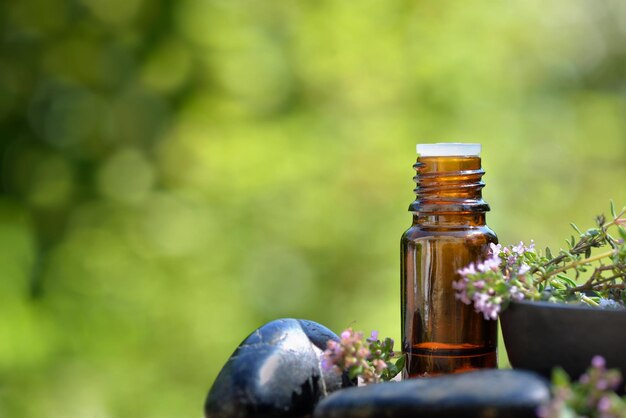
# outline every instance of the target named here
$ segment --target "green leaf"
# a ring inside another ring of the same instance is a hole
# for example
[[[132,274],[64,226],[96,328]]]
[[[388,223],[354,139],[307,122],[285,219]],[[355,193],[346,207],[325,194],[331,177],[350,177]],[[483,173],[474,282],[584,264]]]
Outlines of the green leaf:
[[[570,286],[568,287],[576,287],[577,285],[575,282],[568,277],[563,274],[560,273],[555,276],[557,277],[561,280],[565,282]]]
[[[552,260],[553,258],[551,251],[549,247],[546,247],[545,251],[546,257],[548,260]]]
[[[615,209],[613,200],[611,198],[610,203],[610,209],[612,216],[614,219],[618,217],[617,216]]]
[[[523,256],[528,260],[528,261],[533,262],[537,261],[537,254],[532,252],[524,252]]]
[[[388,337],[382,342],[381,347],[383,352],[386,353],[393,351],[394,341],[390,338]]]
[[[404,368],[406,360],[406,356],[405,355],[401,355],[398,359],[395,364],[395,366],[398,370],[402,370]]]
[[[570,223],[570,226],[577,232],[582,235],[582,233],[575,223]]]
[[[359,375],[363,373],[363,366],[354,367],[354,366],[349,369],[348,374],[350,379],[353,379],[359,376]]]
[[[570,377],[569,376],[562,368],[558,367],[557,367],[553,369],[552,374],[552,384],[557,387],[568,387],[571,383]]]
[[[620,226],[618,228],[618,232],[621,238],[625,241],[626,241],[626,229]]]
[[[503,282],[498,282],[494,287],[496,294],[504,294],[508,292],[508,286],[507,284]]]

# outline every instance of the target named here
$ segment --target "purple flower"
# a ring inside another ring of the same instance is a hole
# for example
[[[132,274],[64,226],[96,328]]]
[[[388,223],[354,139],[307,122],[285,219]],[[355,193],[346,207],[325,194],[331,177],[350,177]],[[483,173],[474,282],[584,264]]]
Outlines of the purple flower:
[[[522,241],[516,246],[511,247],[512,252],[513,252],[519,255],[522,255],[526,252],[534,252],[535,250],[535,245],[533,240],[531,240],[530,244],[527,248]]]
[[[511,299],[517,301],[523,300],[524,299],[524,295],[523,292],[521,292],[517,286],[511,286],[511,288],[509,290]]]
[[[485,319],[497,319],[498,315],[500,311],[500,305],[488,295],[483,293],[475,293],[473,298],[472,298],[476,311],[482,313]]]
[[[485,272],[491,270],[495,272],[499,271],[501,262],[499,258],[497,257],[493,257],[486,260],[485,261],[482,265],[482,267],[481,271]]]
[[[592,366],[597,369],[604,369],[606,365],[605,359],[601,356],[597,355],[592,358]]]
[[[322,353],[321,365],[324,370],[333,370],[339,373],[343,371],[350,373],[351,375],[358,374],[364,383],[370,383],[378,382],[382,379],[388,379],[389,376],[382,377],[382,372],[387,366],[386,361],[394,355],[393,350],[393,341],[381,343],[378,339],[378,331],[373,331],[370,338],[364,341],[364,337],[362,332],[354,332],[350,327],[341,333],[341,337],[339,341],[328,341],[326,350]]]
[[[521,255],[524,253],[525,249],[525,247],[522,241],[520,241],[520,243],[516,246],[514,246],[511,248],[512,252],[517,254]]]
[[[387,364],[381,359],[374,359],[372,363],[377,373],[382,373],[383,370],[387,368]]]
[[[609,387],[608,381],[605,379],[600,378],[596,383],[595,387],[600,391],[604,391],[608,389]]]
[[[458,272],[461,276],[465,276],[472,275],[477,273],[476,267],[474,263],[470,263],[469,265],[462,269],[458,270]]]
[[[607,396],[602,396],[598,402],[597,407],[598,411],[603,412],[607,412],[611,409],[612,405],[611,399]]]
[[[456,291],[456,298],[466,304],[473,304],[476,311],[482,313],[486,319],[496,319],[501,311],[503,303],[510,300],[523,300],[532,289],[532,285],[527,283],[530,279],[526,277],[531,270],[530,266],[524,262],[526,253],[535,251],[533,240],[527,247],[522,241],[517,246],[504,247],[494,243],[489,244],[490,256],[482,262],[471,263],[457,271],[461,278],[451,284]]]
[[[522,241],[516,246],[505,247],[502,249],[500,254],[505,254],[502,258],[506,260],[507,267],[513,267],[517,265],[523,258],[525,253],[530,252],[535,252],[535,246],[533,241],[531,239],[531,244],[526,247]]]
[[[519,269],[517,273],[519,275],[523,275],[529,272],[531,268],[526,264],[522,264]]]
[[[494,256],[499,256],[502,251],[502,246],[499,244],[490,243],[489,247],[490,247],[491,254]]]
[[[472,303],[467,294],[467,292],[461,291],[455,294],[456,299],[461,301],[463,303],[468,305]]]

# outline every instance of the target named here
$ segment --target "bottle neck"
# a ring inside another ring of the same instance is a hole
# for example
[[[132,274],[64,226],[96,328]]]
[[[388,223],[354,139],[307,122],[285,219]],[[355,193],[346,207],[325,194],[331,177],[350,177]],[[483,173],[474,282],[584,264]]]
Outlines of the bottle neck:
[[[476,226],[485,225],[485,213],[490,210],[489,206],[482,198],[482,189],[484,185],[481,179],[485,172],[481,167],[481,159],[476,156],[447,156],[443,157],[419,157],[413,167],[417,173],[414,179],[416,183],[416,200],[409,206],[409,210],[414,214],[414,224],[451,225],[461,225]]]
[[[482,226],[486,226],[486,217],[484,213],[477,213],[439,214],[417,213],[413,213],[413,225],[432,226],[444,226],[451,227],[462,226],[467,227]]]

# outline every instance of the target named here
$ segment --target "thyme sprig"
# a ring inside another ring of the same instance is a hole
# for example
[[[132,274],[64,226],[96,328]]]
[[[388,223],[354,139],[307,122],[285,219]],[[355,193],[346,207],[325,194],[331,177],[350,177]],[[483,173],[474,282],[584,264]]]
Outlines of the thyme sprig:
[[[329,340],[322,357],[322,367],[327,371],[334,371],[338,373],[346,372],[350,379],[358,378],[365,384],[375,383],[392,380],[404,368],[405,356],[401,353],[394,351],[394,340],[390,338],[379,340],[377,331],[373,331],[370,337],[365,339],[362,331],[355,332],[352,328],[348,328],[341,333],[339,341]]]
[[[552,390],[553,396],[551,402],[539,408],[538,413],[539,418],[560,418],[567,417],[576,418],[580,417],[597,418],[618,418],[626,416],[626,397],[619,397],[616,392],[622,385],[622,375],[618,369],[607,369],[605,359],[600,356],[594,356],[591,366],[577,381],[572,381],[565,371],[559,368],[553,370],[552,383]]]
[[[607,258],[617,256],[617,260],[613,260],[613,265],[609,268],[596,269],[590,279],[589,283],[600,277],[602,272],[618,270],[615,278],[623,277],[624,271],[618,272],[624,268],[624,254],[619,257],[620,251],[626,238],[626,234],[621,226],[625,224],[626,206],[617,214],[611,201],[611,212],[613,219],[607,223],[604,215],[596,216],[596,227],[589,229],[583,233],[574,223],[569,224],[579,235],[577,242],[573,235],[566,242],[568,250],[561,249],[557,257],[552,257],[550,249],[546,247],[545,258],[539,259],[540,263],[531,268],[531,274],[540,273],[538,281],[543,282],[555,275],[573,269],[578,279],[580,272],[587,272],[586,268],[593,262]],[[612,249],[591,257],[592,248],[599,248],[608,245]],[[621,236],[621,240],[616,239],[609,234],[608,229],[616,225]]]
[[[505,247],[491,244],[491,257],[481,263],[473,263],[458,272],[462,278],[454,284],[458,299],[467,304],[471,304],[488,319],[496,319],[501,310],[512,300],[545,300],[555,302],[579,302],[594,306],[617,308],[626,306],[626,206],[618,213],[611,201],[611,219],[607,221],[604,215],[596,216],[595,226],[583,232],[574,224],[570,224],[579,237],[572,236],[566,241],[567,247],[558,251],[555,256],[549,247],[542,252],[536,249],[534,243],[528,246],[522,244]],[[601,247],[604,251],[593,254],[593,250]],[[588,275],[580,284],[583,275]]]

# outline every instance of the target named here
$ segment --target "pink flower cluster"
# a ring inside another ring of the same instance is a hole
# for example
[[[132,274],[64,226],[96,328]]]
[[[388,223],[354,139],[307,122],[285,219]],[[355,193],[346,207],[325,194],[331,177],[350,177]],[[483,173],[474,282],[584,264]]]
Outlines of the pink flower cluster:
[[[363,342],[363,332],[354,332],[350,327],[341,333],[339,341],[328,340],[327,347],[322,356],[322,368],[327,371],[334,370],[335,372],[352,371],[356,375],[360,375],[364,383],[369,383],[378,382],[383,371],[388,367],[386,362],[380,356],[384,353],[377,347],[381,344],[378,340],[378,332],[373,331],[370,338]]]
[[[457,292],[455,297],[466,304],[473,304],[476,311],[483,313],[485,319],[497,319],[500,309],[502,298],[496,294],[493,284],[499,280],[499,272],[500,260],[498,256],[493,256],[481,263],[472,263],[466,267],[458,271],[462,279],[452,283],[453,287]]]
[[[530,267],[523,262],[523,257],[526,252],[534,252],[534,244],[532,243],[527,247],[521,242],[518,246],[504,247],[498,244],[490,244],[490,256],[484,262],[472,263],[457,271],[462,278],[452,284],[456,292],[456,298],[466,304],[473,304],[476,311],[482,313],[485,319],[497,319],[503,303],[509,300],[520,300],[524,298],[524,293],[521,287],[525,282],[525,275],[530,271]]]
[[[363,343],[363,332],[354,332],[350,327],[341,333],[340,341],[329,340],[327,343],[327,348],[322,358],[322,365],[325,370],[329,370],[335,367],[342,369],[347,369],[356,365],[366,365],[366,360],[370,355],[370,351]]]
[[[617,370],[607,370],[604,358],[596,355],[592,360],[592,367],[575,382],[567,385],[559,384],[553,390],[553,398],[550,403],[539,408],[538,413],[539,418],[556,418],[585,415],[590,417],[605,418],[622,418],[626,416],[626,401],[618,397],[615,392],[621,382],[621,373]]]

